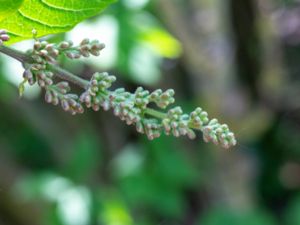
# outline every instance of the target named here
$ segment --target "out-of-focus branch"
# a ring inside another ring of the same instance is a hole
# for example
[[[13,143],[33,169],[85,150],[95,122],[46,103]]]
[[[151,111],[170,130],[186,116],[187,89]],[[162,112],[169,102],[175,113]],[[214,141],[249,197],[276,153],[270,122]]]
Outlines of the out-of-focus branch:
[[[230,0],[231,20],[233,32],[234,37],[236,41],[236,46],[235,59],[237,67],[238,77],[241,82],[254,101],[258,100],[258,80],[261,74],[261,68],[262,64],[261,57],[261,49],[260,39],[257,27],[257,22],[259,21],[258,14],[258,10],[255,1],[251,0],[240,1],[238,0]]]
[[[167,0],[163,1],[156,1],[157,7],[159,9],[160,15],[167,26],[178,38],[181,42],[184,50],[183,57],[191,74],[193,74],[194,83],[194,87],[198,94],[201,89],[201,95],[208,99],[208,103],[219,99],[217,96],[225,94],[223,93],[228,87],[229,81],[231,78],[232,48],[226,33],[227,21],[222,18],[222,14],[225,14],[226,9],[220,1],[209,1],[209,3],[202,1],[198,1],[197,4],[192,1],[188,1],[181,4],[178,1]],[[215,90],[215,93],[211,93],[211,89]]]
[[[184,50],[184,56],[186,59],[186,61],[195,73],[201,71],[205,74],[211,74],[216,69],[208,57],[204,57],[203,51],[204,49],[201,45],[202,40],[196,35],[192,35],[193,33],[193,29],[190,22],[187,17],[187,16],[180,7],[180,6],[176,1],[170,0],[166,0],[162,1],[156,1],[157,7],[161,13],[160,15],[164,21],[176,36],[180,39],[183,44]]]

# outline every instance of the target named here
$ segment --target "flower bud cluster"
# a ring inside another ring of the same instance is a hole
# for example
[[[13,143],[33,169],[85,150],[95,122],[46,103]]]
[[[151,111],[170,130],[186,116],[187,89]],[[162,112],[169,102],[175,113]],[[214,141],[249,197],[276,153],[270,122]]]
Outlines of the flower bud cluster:
[[[227,149],[235,145],[236,145],[236,140],[234,134],[231,132],[226,124],[220,124],[217,119],[213,119],[202,129],[203,133],[203,138],[205,142],[210,142],[210,141],[217,145],[221,145],[222,147]]]
[[[108,90],[116,79],[114,76],[111,76],[106,73],[95,73],[93,76],[87,89],[80,97],[81,102],[97,111],[101,107],[105,110],[113,109],[114,115],[125,121],[128,125],[135,124],[136,130],[140,133],[145,133],[150,140],[159,137],[163,131],[168,135],[172,134],[176,137],[187,135],[190,139],[194,139],[196,135],[193,129],[200,130],[204,132],[204,139],[206,142],[210,141],[216,144],[220,144],[222,147],[227,148],[236,144],[236,141],[232,132],[231,133],[226,125],[221,125],[214,119],[210,121],[207,113],[200,108],[197,108],[189,114],[184,114],[180,107],[171,108],[166,114],[160,114],[160,118],[150,117],[146,117],[149,102],[155,103],[159,108],[164,108],[175,101],[174,97],[174,91],[170,89],[164,92],[160,89],[156,90],[151,93],[139,86],[134,93],[126,92],[124,88],[120,88],[113,91]]]
[[[113,109],[114,115],[118,117],[129,125],[135,124],[137,131],[141,133],[145,133],[150,140],[151,140],[160,136],[162,128],[162,126],[158,120],[153,118],[149,119],[144,117],[144,112],[147,108],[147,106],[151,101],[155,102],[162,102],[168,99],[165,97],[171,98],[175,94],[171,91],[167,91],[164,93],[161,91],[156,91],[150,94],[150,92],[146,90],[139,86],[134,93],[126,92],[124,88],[120,88],[113,91],[109,91],[108,88],[110,88],[113,82],[116,80],[114,76],[111,76],[106,73],[97,73],[93,75],[93,76],[87,89],[80,97],[80,101],[88,107],[90,107],[96,111],[101,107],[105,110]],[[158,98],[161,96],[164,99],[160,101]],[[153,95],[151,94],[156,93]]]
[[[114,93],[110,95],[111,105],[112,106],[114,115],[119,117],[121,120],[125,121],[127,125],[135,124],[141,120],[142,116],[142,112],[140,108],[134,106],[134,101],[131,99],[119,102],[122,99],[118,100],[117,101],[118,96],[117,98]]]
[[[82,93],[80,97],[80,101],[85,104],[88,108],[92,108],[93,110],[98,111],[101,105],[105,111],[109,110],[111,105],[108,99],[104,97],[108,95],[108,89],[116,79],[116,77],[114,76],[109,75],[109,74],[105,72],[103,73],[95,73],[92,77],[90,81],[89,85],[87,89],[84,93]]]
[[[43,88],[45,87],[53,84],[53,80],[52,80],[54,75],[52,71],[46,70],[46,67],[40,64],[33,64],[23,72],[23,76],[24,80],[29,81],[27,82],[31,85],[33,85],[37,82],[39,86]]]
[[[59,54],[61,54],[54,44],[50,44],[45,41],[36,41],[33,50],[28,52],[31,56],[34,61],[29,64],[24,65],[25,70],[23,74],[24,81],[20,85],[19,89],[21,96],[24,89],[24,83],[27,82],[31,85],[38,84],[41,88],[45,88],[46,91],[45,96],[45,101],[54,105],[60,104],[64,111],[70,112],[73,115],[80,113],[83,113],[84,110],[81,104],[77,95],[68,93],[70,91],[70,87],[68,83],[64,81],[57,84],[53,84],[54,73],[47,68],[48,63],[56,63],[56,60]]]
[[[46,41],[42,41],[36,40],[38,41],[35,41],[33,50],[32,50],[27,53],[31,54],[32,57],[36,63],[43,64],[45,65],[47,62],[54,63],[56,62],[56,60],[60,53],[56,48],[54,44],[51,44]]]
[[[189,115],[187,114],[183,114],[181,107],[176,107],[169,110],[166,116],[162,121],[165,133],[168,135],[171,133],[176,137],[187,135],[190,139],[194,139],[196,136],[195,132],[189,127]]]
[[[34,49],[32,53],[30,54],[35,55],[36,59],[40,61],[41,60],[45,60],[52,63],[56,60],[58,56],[63,54],[64,55],[71,59],[77,59],[81,57],[89,57],[90,55],[99,56],[102,49],[104,49],[105,45],[101,43],[97,40],[90,41],[89,39],[84,39],[80,44],[79,46],[74,46],[73,42],[69,41],[64,41],[58,44],[53,44],[46,41],[36,41],[34,45]]]
[[[120,120],[125,120],[128,125],[132,124],[136,124],[136,130],[141,133],[145,133],[150,140],[151,140],[160,136],[163,127],[160,121],[154,118],[146,118],[145,115],[148,105],[151,101],[157,104],[164,102],[164,104],[170,104],[166,102],[172,102],[174,91],[170,89],[163,93],[161,90],[157,90],[151,93],[147,90],[143,89],[142,87],[138,87],[134,93],[127,92],[123,89],[117,89],[116,91],[110,92],[109,98],[111,107],[114,109],[114,114],[122,119]]]
[[[145,90],[141,87],[138,87],[134,93],[126,92],[124,88],[120,88],[113,91],[108,90],[116,79],[114,76],[111,76],[106,73],[95,73],[92,78],[87,89],[80,97],[80,101],[88,107],[93,108],[96,112],[101,107],[105,110],[113,109],[113,113],[128,124],[128,125],[135,124],[138,132],[146,134],[150,140],[160,136],[162,126],[157,119],[145,119],[144,114],[147,106],[150,102],[154,102],[161,106],[165,106],[174,101],[173,94],[174,96],[174,91],[170,89],[165,92],[158,90],[151,93],[147,90]]]
[[[33,61],[31,64],[25,64],[24,68],[25,68],[23,75],[24,80],[27,81],[30,85],[34,85],[36,82],[42,88],[44,88],[48,86],[53,84],[53,80],[52,80],[54,75],[53,72],[47,69],[47,63],[49,62],[54,63],[56,62],[55,58],[56,58],[58,54],[56,51],[55,53],[50,51],[49,52],[46,50],[50,44],[48,42],[44,41],[36,41],[33,50],[28,51],[28,54],[30,54]]]
[[[150,97],[150,101],[153,102],[159,107],[163,109],[164,109],[169,105],[174,103],[175,101],[174,94],[175,96],[175,91],[173,89],[169,89],[164,92],[160,89],[158,89],[151,93]]]
[[[208,114],[205,110],[204,112],[200,107],[197,107],[194,111],[190,113],[189,118],[189,126],[194,128],[195,129],[200,129],[206,124],[209,122]]]
[[[145,119],[142,119],[136,123],[136,130],[140,133],[144,133],[146,134],[148,139],[151,140],[155,139],[156,138],[160,137],[162,129],[162,125],[161,124],[158,120],[153,118],[149,119],[143,118]]]
[[[79,99],[78,95],[74,94],[69,94],[68,92],[70,91],[70,87],[68,83],[63,81],[57,84],[49,86],[48,85],[46,89],[45,100],[48,103],[53,103],[51,104],[56,105],[60,104],[64,111],[70,112],[73,115],[77,114],[81,114],[85,111],[84,110],[80,102],[78,101]]]
[[[8,41],[10,39],[9,35],[8,35],[6,30],[2,29],[0,29],[0,46],[4,43],[2,42]]]
[[[68,58],[73,59],[77,59],[81,57],[88,57],[91,55],[98,56],[100,55],[100,51],[105,48],[105,45],[97,40],[90,41],[90,40],[86,38],[87,39],[82,40],[79,46],[76,46],[72,47],[72,43],[70,42],[64,42],[60,43],[59,47],[60,51],[64,52],[64,53]]]
[[[80,96],[80,101],[86,105],[86,106],[91,108],[96,111],[101,107],[106,111],[112,108],[114,115],[119,117],[121,120],[125,121],[129,125],[140,121],[141,117],[141,109],[135,106],[134,101],[133,94],[126,92],[124,88],[120,88],[113,91],[109,91],[108,89],[115,80],[115,76],[110,76],[106,73],[103,73],[94,75],[87,90]]]
[[[136,90],[135,95],[135,104],[143,109],[145,109],[150,102],[151,102],[155,103],[158,107],[164,109],[170,104],[174,103],[175,101],[174,97],[175,92],[173,89],[169,89],[164,92],[160,89],[154,90],[151,94],[148,90],[144,90],[142,87],[138,87]]]
[[[146,108],[150,101],[149,100],[149,92],[148,90],[144,90],[142,87],[138,87],[135,92],[133,98],[134,96],[134,105],[143,110],[146,109]]]
[[[64,41],[57,45],[55,44],[49,43],[46,41],[41,41],[37,40],[34,44],[33,50],[31,50],[27,53],[31,55],[33,61],[30,65],[25,65],[25,70],[23,74],[23,78],[31,85],[35,84],[37,82],[39,86],[43,88],[53,84],[52,78],[54,74],[51,71],[47,70],[47,64],[51,63],[55,64],[58,56],[64,54],[70,58],[77,58],[81,56],[88,57],[90,53],[96,55],[100,55],[100,50],[104,48],[104,45],[99,43],[98,41],[94,41],[90,42],[88,39],[84,39],[78,47],[74,47],[72,42]],[[5,31],[1,30],[1,34],[4,40],[6,37]]]

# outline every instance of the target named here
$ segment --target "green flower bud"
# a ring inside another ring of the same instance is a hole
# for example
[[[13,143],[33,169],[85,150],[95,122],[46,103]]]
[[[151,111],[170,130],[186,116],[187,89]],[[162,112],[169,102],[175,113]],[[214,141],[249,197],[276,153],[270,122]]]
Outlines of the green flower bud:
[[[87,38],[86,38],[82,40],[80,44],[81,46],[84,45],[88,45],[90,42],[91,41]]]
[[[70,47],[71,46],[69,42],[65,41],[64,41],[59,44],[59,48],[64,49],[66,49]]]
[[[50,91],[46,91],[45,97],[45,101],[48,103],[51,103],[53,99],[53,97]]]
[[[63,99],[61,102],[61,105],[64,111],[69,111],[70,110],[70,106],[67,100]]]

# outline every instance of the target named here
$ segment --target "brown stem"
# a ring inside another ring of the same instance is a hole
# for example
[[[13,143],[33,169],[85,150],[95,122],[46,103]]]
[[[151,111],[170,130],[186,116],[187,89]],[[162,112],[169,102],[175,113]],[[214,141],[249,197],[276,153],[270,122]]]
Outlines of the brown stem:
[[[21,62],[21,63],[25,63],[25,62],[29,63],[33,62],[33,59],[28,55],[22,52],[12,48],[6,47],[8,46],[0,45],[0,52],[1,52]]]

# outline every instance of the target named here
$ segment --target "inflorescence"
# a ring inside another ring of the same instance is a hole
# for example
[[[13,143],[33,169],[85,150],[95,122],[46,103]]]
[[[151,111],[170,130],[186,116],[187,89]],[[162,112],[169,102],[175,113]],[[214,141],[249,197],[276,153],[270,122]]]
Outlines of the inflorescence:
[[[150,103],[154,104],[160,109],[165,109],[171,104],[175,102],[174,96],[175,92],[172,88],[165,91],[160,89],[150,92],[139,86],[134,93],[127,92],[124,88],[119,88],[115,90],[110,90],[112,84],[116,81],[116,77],[105,72],[93,74],[91,81],[86,81],[79,78],[80,86],[85,88],[85,91],[80,95],[72,93],[68,81],[72,81],[75,79],[66,76],[76,76],[69,73],[58,83],[54,83],[53,77],[63,78],[58,75],[59,70],[53,70],[53,65],[58,65],[57,58],[62,55],[72,59],[77,59],[83,57],[89,57],[90,55],[99,56],[101,51],[105,46],[97,40],[84,39],[77,47],[71,42],[64,41],[58,44],[54,44],[43,41],[36,40],[33,49],[26,52],[31,58],[30,62],[22,62],[25,70],[23,74],[24,81],[20,84],[20,91],[22,92],[26,82],[30,85],[37,83],[40,87],[45,89],[45,101],[56,105],[60,104],[63,110],[70,112],[72,115],[84,113],[84,106],[97,111],[101,108],[106,111],[112,109],[114,114],[129,125],[135,125],[138,132],[146,134],[150,140],[157,138],[163,133],[177,137],[182,136],[186,136],[193,140],[196,137],[195,130],[200,130],[203,134],[203,138],[205,142],[212,142],[225,148],[229,148],[237,144],[235,137],[226,124],[220,124],[217,119],[210,120],[207,113],[200,108],[197,108],[189,114],[185,114],[179,106],[168,109],[166,113],[155,110],[149,107]],[[5,30],[0,30],[0,47],[4,41],[10,40]]]

